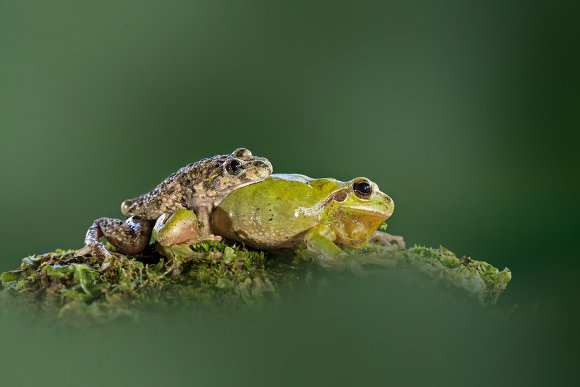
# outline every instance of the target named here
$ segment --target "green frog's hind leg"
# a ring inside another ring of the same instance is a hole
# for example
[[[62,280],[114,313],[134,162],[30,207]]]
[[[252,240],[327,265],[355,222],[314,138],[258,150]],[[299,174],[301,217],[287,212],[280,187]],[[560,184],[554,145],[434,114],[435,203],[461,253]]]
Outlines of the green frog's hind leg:
[[[128,255],[134,255],[143,251],[148,244],[150,240],[152,229],[152,222],[131,217],[125,220],[104,217],[96,220],[87,232],[85,239],[85,247],[77,251],[75,256],[81,256],[86,254],[90,254],[97,258],[107,261],[113,256],[100,241],[102,236],[110,243],[117,248],[120,253]]]
[[[394,250],[401,249],[405,249],[405,244],[403,236],[397,236],[386,233],[381,231],[377,231],[371,236],[370,241],[378,243]],[[391,243],[395,241],[395,244]]]
[[[200,224],[197,217],[193,211],[184,209],[180,209],[173,213],[165,213],[158,218],[153,228],[152,234],[155,241],[165,247],[183,243],[192,244],[196,244],[205,241],[221,241],[221,236],[210,234],[203,234],[200,230]],[[206,226],[205,230],[208,230],[209,226]]]

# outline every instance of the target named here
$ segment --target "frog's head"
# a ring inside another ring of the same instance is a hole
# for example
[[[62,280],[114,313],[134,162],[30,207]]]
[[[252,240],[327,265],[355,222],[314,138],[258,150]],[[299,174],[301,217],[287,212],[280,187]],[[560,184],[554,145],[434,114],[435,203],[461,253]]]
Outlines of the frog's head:
[[[367,178],[359,177],[347,182],[339,184],[329,198],[324,211],[325,223],[329,224],[337,236],[336,242],[347,247],[357,248],[363,246],[382,223],[392,215],[394,210],[394,201],[387,195],[379,190],[378,186]]]
[[[215,205],[231,192],[236,189],[241,187],[264,179],[271,175],[273,170],[272,165],[267,158],[255,156],[246,148],[238,148],[229,155],[225,155],[219,158],[218,165],[210,179],[206,180],[209,182],[206,189],[214,193]]]

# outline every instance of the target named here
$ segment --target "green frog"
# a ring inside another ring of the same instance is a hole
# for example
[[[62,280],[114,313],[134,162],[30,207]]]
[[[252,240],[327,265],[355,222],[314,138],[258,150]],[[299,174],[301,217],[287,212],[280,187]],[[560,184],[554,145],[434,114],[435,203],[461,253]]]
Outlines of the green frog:
[[[229,193],[211,213],[210,224],[212,233],[233,241],[237,241],[260,250],[295,249],[305,246],[322,264],[339,268],[347,267],[355,263],[348,259],[348,255],[341,247],[360,249],[372,240],[391,246],[404,248],[403,237],[393,236],[376,230],[394,213],[394,201],[387,195],[379,190],[378,186],[367,178],[360,177],[344,182],[330,178],[314,179],[300,174],[275,174],[265,179],[239,188]],[[186,211],[178,211],[167,218],[167,222],[158,222],[155,228],[155,236],[165,246],[186,241],[195,241],[199,239],[195,230],[195,216]]]
[[[166,214],[185,209],[196,214],[196,235],[211,239],[210,214],[223,198],[236,189],[263,179],[271,175],[273,170],[271,163],[266,158],[255,156],[246,148],[238,148],[230,154],[206,158],[183,167],[168,177],[153,190],[136,198],[124,201],[121,206],[122,213],[128,217],[124,220],[112,218],[100,218],[95,220],[87,232],[85,240],[85,247],[77,251],[76,256],[90,254],[106,262],[112,255],[99,240],[104,237],[122,254],[133,255],[142,252],[149,243],[155,221]],[[102,269],[107,266],[104,262]],[[218,235],[213,239],[219,239]]]

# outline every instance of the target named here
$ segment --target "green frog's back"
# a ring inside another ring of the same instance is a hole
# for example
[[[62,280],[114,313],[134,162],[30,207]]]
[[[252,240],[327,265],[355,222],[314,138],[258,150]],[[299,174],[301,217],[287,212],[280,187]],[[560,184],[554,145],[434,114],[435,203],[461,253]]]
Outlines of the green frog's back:
[[[245,243],[256,248],[267,249],[295,247],[301,243],[303,235],[317,223],[323,206],[328,197],[336,188],[341,183],[333,179],[313,179],[303,175],[293,174],[275,174],[265,180],[246,186],[231,193],[223,200],[213,214],[212,219],[212,231],[227,238]]]

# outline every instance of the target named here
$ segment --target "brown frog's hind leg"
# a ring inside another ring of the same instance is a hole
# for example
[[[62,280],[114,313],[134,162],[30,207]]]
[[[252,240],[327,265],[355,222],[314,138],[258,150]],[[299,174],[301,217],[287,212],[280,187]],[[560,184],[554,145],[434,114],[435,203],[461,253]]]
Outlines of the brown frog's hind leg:
[[[128,255],[134,255],[143,251],[148,244],[151,236],[152,228],[152,222],[131,217],[125,220],[104,217],[96,220],[87,232],[85,239],[85,247],[77,251],[75,256],[81,256],[89,253],[95,257],[103,260],[103,270],[107,267],[112,255],[99,240],[103,237],[110,243],[117,248],[120,253]]]
[[[166,187],[160,186],[153,191],[135,198],[125,200],[121,205],[121,210],[124,215],[128,217],[131,216],[145,220],[157,220],[163,213],[174,212],[179,209],[186,208],[181,197],[177,196],[170,197],[171,193],[164,193],[160,187],[167,189]],[[160,200],[159,198],[165,195],[168,196],[167,200]]]

